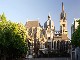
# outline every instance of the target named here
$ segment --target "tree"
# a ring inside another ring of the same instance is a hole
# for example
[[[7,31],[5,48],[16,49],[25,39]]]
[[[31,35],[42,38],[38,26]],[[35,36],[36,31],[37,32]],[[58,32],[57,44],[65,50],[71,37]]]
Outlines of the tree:
[[[1,53],[4,57],[8,57],[9,59],[12,58],[18,58],[22,56],[24,53],[24,55],[27,54],[27,50],[29,50],[27,48],[26,37],[27,39],[26,34],[26,27],[25,29],[24,25],[11,22],[6,20],[5,15],[2,15],[1,18],[2,21],[0,23],[0,49]]]
[[[6,22],[7,21],[4,13],[3,13],[0,18],[1,18],[2,22]]]
[[[79,24],[77,28],[73,34],[72,35],[72,39],[71,37],[72,41],[71,39],[72,46],[73,45],[77,47],[79,46],[80,48],[80,20],[78,20],[78,24]]]

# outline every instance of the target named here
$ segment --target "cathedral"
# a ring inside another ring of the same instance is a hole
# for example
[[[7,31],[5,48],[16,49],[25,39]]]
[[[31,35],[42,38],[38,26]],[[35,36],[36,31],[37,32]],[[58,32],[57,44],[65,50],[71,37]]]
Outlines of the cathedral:
[[[60,16],[60,30],[58,31],[55,30],[55,28],[53,20],[52,21],[51,17],[50,13],[49,13],[47,21],[44,23],[44,28],[41,26],[38,20],[34,20],[34,21],[29,20],[27,21],[25,27],[26,25],[27,31],[27,35],[28,39],[31,44],[30,45],[30,51],[32,54],[34,50],[35,51],[36,48],[34,47],[38,47],[38,50],[42,51],[44,53],[48,53],[48,50],[53,51],[60,51],[58,52],[64,51],[69,52],[69,48],[68,50],[69,45],[68,45],[70,41],[70,39],[68,37],[67,23],[66,14],[64,10],[64,6],[62,1],[62,10]]]

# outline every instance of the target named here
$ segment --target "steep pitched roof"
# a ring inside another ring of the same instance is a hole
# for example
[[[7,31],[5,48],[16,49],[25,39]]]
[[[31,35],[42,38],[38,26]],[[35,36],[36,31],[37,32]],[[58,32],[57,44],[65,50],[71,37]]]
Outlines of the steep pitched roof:
[[[40,26],[38,21],[28,21],[26,24],[27,29],[28,28],[35,27],[39,27]]]

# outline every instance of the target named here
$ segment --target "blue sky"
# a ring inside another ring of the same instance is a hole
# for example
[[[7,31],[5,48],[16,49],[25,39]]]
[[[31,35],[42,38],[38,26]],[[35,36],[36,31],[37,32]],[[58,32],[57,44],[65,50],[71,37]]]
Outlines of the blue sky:
[[[20,22],[24,24],[25,26],[25,24],[27,20],[27,19],[34,20],[39,19],[39,23],[40,21],[41,25],[45,25],[44,24],[47,19],[47,18],[49,11],[52,17],[53,22],[54,20],[54,24],[56,28],[56,30],[59,30],[60,28],[60,22],[59,24],[60,19],[60,15],[62,7],[62,1],[64,4],[65,12],[67,13],[68,31],[69,36],[70,38],[71,30],[71,25],[74,20],[74,18],[80,18],[80,0],[0,0],[0,14],[2,14],[4,12],[8,20],[11,20],[13,22]]]

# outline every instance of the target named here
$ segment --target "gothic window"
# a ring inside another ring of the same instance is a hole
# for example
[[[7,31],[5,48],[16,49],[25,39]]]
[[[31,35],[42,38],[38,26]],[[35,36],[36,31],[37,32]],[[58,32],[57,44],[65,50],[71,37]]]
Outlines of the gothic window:
[[[48,40],[50,40],[50,37],[48,37]]]
[[[54,49],[56,49],[56,41],[54,41]]]
[[[66,30],[65,32],[67,32]]]
[[[57,42],[57,49],[59,49],[60,43],[59,39]]]
[[[62,33],[62,26],[60,26],[60,33]]]
[[[64,30],[63,31],[64,33]]]
[[[53,47],[53,40],[52,42],[52,49]]]
[[[51,42],[48,42],[48,49],[51,49]]]
[[[45,43],[45,48],[49,47],[48,46],[48,43],[46,41]]]
[[[63,27],[65,27],[65,24],[63,24]]]
[[[32,32],[32,28],[30,28],[28,32],[28,33],[30,36]]]
[[[65,18],[64,17],[64,13],[62,11],[61,15],[61,19]]]

